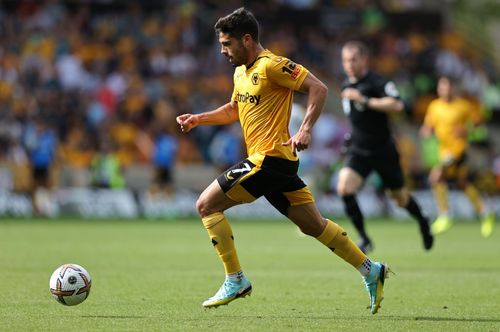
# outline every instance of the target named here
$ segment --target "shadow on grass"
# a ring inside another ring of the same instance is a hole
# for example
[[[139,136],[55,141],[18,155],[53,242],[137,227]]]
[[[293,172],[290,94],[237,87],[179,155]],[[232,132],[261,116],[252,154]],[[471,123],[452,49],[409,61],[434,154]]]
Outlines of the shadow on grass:
[[[461,318],[441,317],[415,317],[412,319],[420,321],[447,321],[468,322],[477,322],[500,323],[500,319],[476,318]]]
[[[94,318],[113,319],[144,319],[149,318],[151,317],[141,316],[133,316],[115,315],[83,315],[82,318]]]
[[[288,319],[292,318],[296,319],[313,320],[346,320],[350,321],[359,320],[382,320],[405,321],[440,321],[449,322],[492,323],[500,323],[500,319],[490,318],[476,318],[472,317],[468,318],[441,317],[413,316],[400,316],[368,315],[364,317],[357,316],[353,317],[349,316],[338,316],[334,317],[328,316],[302,316],[298,315],[288,316],[264,316],[260,315],[256,316],[225,316],[219,316],[217,317],[231,318],[243,318],[266,319]]]

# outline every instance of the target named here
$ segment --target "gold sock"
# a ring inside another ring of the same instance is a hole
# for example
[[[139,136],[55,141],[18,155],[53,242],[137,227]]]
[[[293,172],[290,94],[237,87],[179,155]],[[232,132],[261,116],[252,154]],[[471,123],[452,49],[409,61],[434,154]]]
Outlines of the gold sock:
[[[469,184],[465,187],[464,191],[467,196],[472,204],[475,210],[478,215],[482,215],[484,212],[484,205],[482,200],[478,191],[473,185]]]
[[[437,203],[439,215],[448,213],[448,188],[446,184],[441,182],[436,184],[433,188],[434,193]]]
[[[234,243],[234,239],[231,228],[223,213],[218,212],[202,218],[202,222],[208,233],[214,247],[224,266],[226,275],[236,273],[241,271],[241,267],[238,258]]]
[[[334,253],[357,269],[363,264],[367,257],[347,235],[344,229],[332,221],[327,219],[327,225],[320,236],[316,239],[332,250]]]

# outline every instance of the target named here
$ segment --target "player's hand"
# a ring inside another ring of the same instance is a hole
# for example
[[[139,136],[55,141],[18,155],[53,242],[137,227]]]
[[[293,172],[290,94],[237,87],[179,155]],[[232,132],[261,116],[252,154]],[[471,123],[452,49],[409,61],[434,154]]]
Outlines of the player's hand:
[[[459,127],[454,130],[454,132],[456,137],[459,138],[463,139],[467,138],[467,133],[468,135],[467,129],[462,127]]]
[[[356,102],[363,103],[365,98],[358,89],[352,88],[347,88],[343,90],[341,94],[342,97]]]
[[[291,145],[293,154],[295,155],[298,150],[299,152],[308,148],[311,142],[311,136],[310,132],[304,130],[300,130],[286,142],[281,144],[284,146],[288,146]]]
[[[176,118],[177,123],[179,124],[182,132],[185,133],[189,132],[192,129],[198,126],[199,124],[199,120],[197,116],[198,115],[188,114],[182,114]]]
[[[425,125],[424,125],[420,128],[419,132],[422,138],[428,138],[432,136],[433,132],[433,131],[432,127]]]

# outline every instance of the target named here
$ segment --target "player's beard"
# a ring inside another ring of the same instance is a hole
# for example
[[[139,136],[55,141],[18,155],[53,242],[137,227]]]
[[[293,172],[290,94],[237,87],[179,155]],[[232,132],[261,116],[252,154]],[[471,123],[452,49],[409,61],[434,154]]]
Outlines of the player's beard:
[[[239,48],[238,48],[236,52],[234,52],[232,56],[228,56],[228,59],[234,68],[242,65],[247,64],[248,55],[247,54],[246,50],[243,46],[242,43]]]

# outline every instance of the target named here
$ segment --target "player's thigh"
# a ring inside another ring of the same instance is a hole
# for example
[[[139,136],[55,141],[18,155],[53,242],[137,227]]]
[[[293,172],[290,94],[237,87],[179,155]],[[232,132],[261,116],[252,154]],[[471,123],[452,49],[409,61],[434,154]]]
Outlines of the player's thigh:
[[[337,186],[337,193],[342,196],[349,195],[356,193],[363,184],[363,176],[359,174],[356,170],[348,166],[340,169]]]
[[[433,186],[434,186],[440,182],[444,181],[445,179],[443,168],[440,166],[436,166],[432,168],[429,174],[429,183]]]
[[[242,183],[258,173],[260,169],[248,160],[246,159],[236,164],[218,176],[216,180],[211,183],[202,193],[196,204],[198,212],[202,217],[216,212],[220,212],[226,209],[239,204],[251,202],[255,200],[258,196],[254,196],[243,187]]]
[[[469,181],[469,170],[465,159],[459,163],[457,163],[456,168],[456,180],[457,184],[460,189],[463,189],[468,185]]]
[[[233,200],[225,194],[217,180],[214,180],[202,193],[198,199],[196,203],[196,208],[200,216],[204,217],[212,214],[218,212],[222,212],[231,207],[240,204],[239,202]]]
[[[228,197],[234,201],[241,203],[247,203],[252,202],[259,197],[263,195],[263,188],[265,188],[266,182],[266,178],[261,167],[257,166],[247,159],[246,159],[236,164],[217,177],[217,181],[225,194]]]
[[[286,217],[289,217],[289,210],[291,207],[298,206],[315,202],[312,194],[309,189],[297,175],[294,179],[288,179],[289,183],[281,190],[283,191],[269,190],[264,196],[271,204],[275,208]]]

